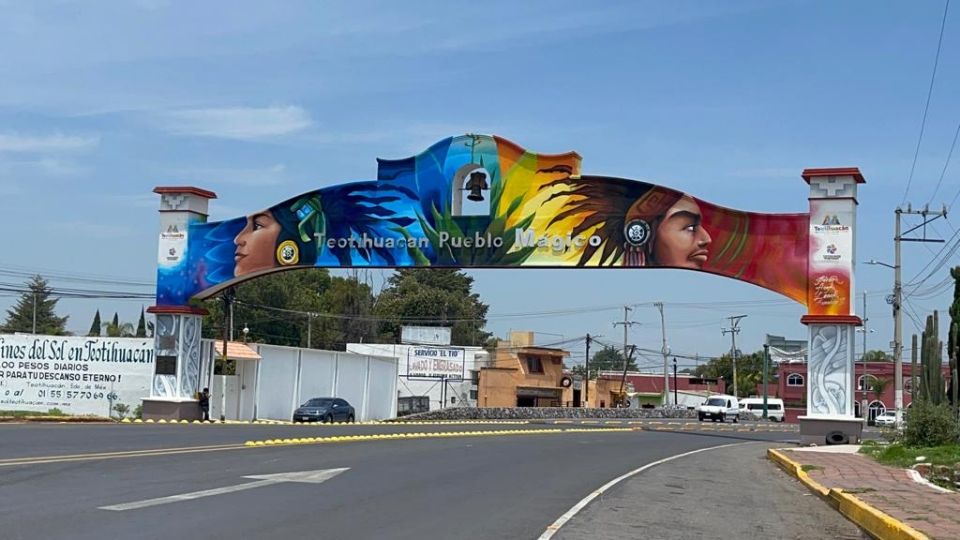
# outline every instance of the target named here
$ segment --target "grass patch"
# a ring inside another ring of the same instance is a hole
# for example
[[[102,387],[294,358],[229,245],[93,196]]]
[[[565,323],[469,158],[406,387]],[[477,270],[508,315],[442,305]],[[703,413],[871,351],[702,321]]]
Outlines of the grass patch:
[[[945,465],[952,466],[960,462],[960,445],[955,444],[931,447],[909,447],[894,443],[889,445],[865,444],[861,446],[860,452],[870,456],[882,464],[900,467],[909,467],[917,463],[916,458],[922,456],[926,458],[923,462],[935,465]]]
[[[800,466],[802,467],[801,468],[804,472],[808,472],[814,470],[823,470],[823,467],[815,465],[809,464],[804,464]]]

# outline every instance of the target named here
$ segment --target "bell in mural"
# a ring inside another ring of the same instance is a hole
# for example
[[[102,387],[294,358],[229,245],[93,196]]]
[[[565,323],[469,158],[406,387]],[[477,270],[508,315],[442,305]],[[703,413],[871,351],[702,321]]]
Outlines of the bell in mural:
[[[489,186],[486,180],[487,174],[482,168],[470,173],[469,178],[464,187],[465,190],[470,192],[467,198],[472,201],[483,201],[484,197],[482,193],[483,190],[488,190]]]

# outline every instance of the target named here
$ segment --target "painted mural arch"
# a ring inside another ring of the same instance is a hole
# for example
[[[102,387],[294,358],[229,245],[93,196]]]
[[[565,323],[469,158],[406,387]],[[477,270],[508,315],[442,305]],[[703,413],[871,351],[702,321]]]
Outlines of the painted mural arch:
[[[176,247],[162,238],[156,305],[186,305],[191,298],[206,299],[223,289],[265,273],[295,267],[351,268],[355,267],[622,268],[662,267],[698,270],[756,284],[808,305],[809,219],[808,213],[766,214],[725,208],[669,188],[625,178],[581,175],[581,158],[577,153],[537,154],[497,136],[465,135],[442,140],[416,156],[395,160],[379,159],[376,179],[326,187],[288,199],[251,215],[208,224],[199,214],[179,227]],[[849,313],[849,293],[823,310],[824,314]],[[837,276],[849,284],[850,274]]]
[[[579,153],[538,154],[498,136],[468,134],[444,139],[411,158],[378,160],[375,179],[322,187],[278,203],[254,214],[207,223],[208,203],[216,194],[195,187],[160,187],[160,235],[156,305],[148,310],[158,316],[157,347],[157,356],[177,360],[155,376],[153,395],[159,399],[185,399],[195,390],[197,332],[182,331],[199,326],[203,310],[193,304],[237,284],[271,272],[308,267],[339,268],[453,267],[458,268],[677,268],[711,273],[765,287],[808,307],[802,322],[809,326],[807,412],[823,428],[854,429],[853,328],[861,322],[853,311],[856,206],[858,185],[865,181],[857,168],[806,169],[801,176],[809,185],[809,212],[769,214],[726,208],[670,188],[631,179],[582,174]]]

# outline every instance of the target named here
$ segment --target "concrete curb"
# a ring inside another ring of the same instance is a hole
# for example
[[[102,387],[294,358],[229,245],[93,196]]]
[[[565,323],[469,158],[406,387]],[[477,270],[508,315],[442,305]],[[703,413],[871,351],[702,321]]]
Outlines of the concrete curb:
[[[814,480],[803,470],[801,465],[787,457],[784,453],[774,449],[768,449],[768,458],[815,493],[825,500],[847,518],[874,537],[883,540],[929,540],[929,537],[906,524],[873,507],[850,493],[845,493],[842,489],[832,488],[827,488]]]
[[[245,447],[280,446],[353,442],[380,440],[451,438],[474,437],[533,435],[564,434],[575,433],[632,432],[639,431],[634,428],[555,428],[551,429],[526,429],[475,431],[425,432],[411,432],[383,434],[334,436],[330,437],[315,437],[284,439],[250,440],[243,443]]]

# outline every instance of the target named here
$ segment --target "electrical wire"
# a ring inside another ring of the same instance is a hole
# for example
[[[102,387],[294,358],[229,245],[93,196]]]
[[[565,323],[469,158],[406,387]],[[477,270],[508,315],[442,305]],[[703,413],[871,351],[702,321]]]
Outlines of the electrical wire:
[[[901,204],[905,203],[908,195],[914,174],[924,133],[925,125],[934,86],[941,51],[944,32],[950,0],[946,0],[943,14],[937,48],[927,96],[922,116],[920,131],[910,172]]]

